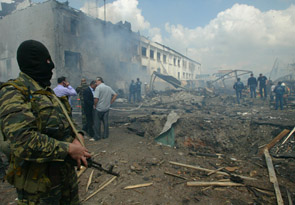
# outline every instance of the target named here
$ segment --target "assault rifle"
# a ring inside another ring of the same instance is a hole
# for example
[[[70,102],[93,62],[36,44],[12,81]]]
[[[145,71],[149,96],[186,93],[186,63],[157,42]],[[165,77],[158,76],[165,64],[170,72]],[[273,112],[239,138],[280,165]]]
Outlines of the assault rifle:
[[[79,133],[76,129],[70,117],[67,112],[67,111],[62,103],[55,94],[53,96],[56,100],[62,109],[62,110],[68,121],[72,129],[76,136],[76,139],[78,139],[82,146],[85,147],[84,141],[79,137]],[[107,173],[115,176],[119,176],[119,173],[117,173],[113,172],[113,166],[114,168],[113,164],[108,170],[103,168],[101,164],[94,161],[90,158],[87,159],[88,167],[92,167],[97,169],[101,171],[103,171]],[[72,158],[68,156],[71,164],[72,164],[75,166],[77,166],[76,162]],[[84,136],[84,135],[85,134],[80,132],[80,134]],[[78,168],[79,170],[79,167]]]
[[[89,168],[94,168],[98,170],[102,171],[115,176],[119,176],[119,173],[117,173],[113,171],[114,165],[111,165],[109,169],[107,169],[103,168],[101,164],[92,160],[92,158],[87,158],[88,169]],[[66,161],[75,166],[77,166],[77,162],[69,156],[67,156]],[[78,169],[79,171],[79,166]],[[83,166],[83,163],[82,164]]]
[[[87,159],[88,167],[90,168],[94,168],[107,173],[115,176],[119,176],[119,173],[113,172],[113,169],[114,165],[111,165],[109,169],[107,169],[103,168],[101,164],[92,160],[93,159],[89,158]]]

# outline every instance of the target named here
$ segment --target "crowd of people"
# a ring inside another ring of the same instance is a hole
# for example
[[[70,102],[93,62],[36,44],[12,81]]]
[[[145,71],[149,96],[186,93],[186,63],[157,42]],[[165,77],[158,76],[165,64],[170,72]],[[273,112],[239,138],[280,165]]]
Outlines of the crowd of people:
[[[111,105],[115,100],[117,96],[116,92],[110,87],[105,84],[102,77],[97,77],[95,81],[91,81],[88,86],[85,78],[81,78],[81,83],[75,90],[66,79],[67,78],[63,76],[58,78],[58,85],[53,90],[58,97],[67,97],[72,109],[71,96],[76,96],[78,92],[81,104],[82,116],[82,130],[86,131],[91,138],[90,141],[96,141],[102,139],[108,138],[109,134],[109,125],[108,121],[109,111]],[[101,132],[101,127],[103,124],[103,135]]]
[[[236,95],[237,103],[240,104],[240,100],[242,97],[242,91],[248,87],[249,89],[251,99],[252,98],[256,98],[256,92],[258,86],[259,90],[259,94],[262,100],[263,99],[267,99],[268,93],[269,91],[270,93],[270,101],[273,102],[275,98],[275,110],[278,110],[279,107],[282,111],[284,107],[284,95],[286,92],[286,86],[283,82],[279,81],[275,86],[270,80],[269,82],[266,76],[265,76],[261,73],[257,79],[254,76],[252,72],[249,77],[247,83],[247,87],[242,83],[240,78],[237,78],[237,82],[234,83],[233,87],[236,91]],[[270,89],[267,88],[270,87]]]

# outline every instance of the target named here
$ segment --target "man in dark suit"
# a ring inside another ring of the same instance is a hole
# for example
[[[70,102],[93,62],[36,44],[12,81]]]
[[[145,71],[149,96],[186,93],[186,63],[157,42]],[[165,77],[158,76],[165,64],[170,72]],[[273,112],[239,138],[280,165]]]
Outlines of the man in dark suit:
[[[93,94],[96,87],[97,86],[95,81],[92,81],[90,84],[90,86],[86,88],[83,92],[84,108],[84,112],[86,116],[86,132],[92,137],[94,137],[93,122],[93,115],[94,105],[93,107],[94,101]]]

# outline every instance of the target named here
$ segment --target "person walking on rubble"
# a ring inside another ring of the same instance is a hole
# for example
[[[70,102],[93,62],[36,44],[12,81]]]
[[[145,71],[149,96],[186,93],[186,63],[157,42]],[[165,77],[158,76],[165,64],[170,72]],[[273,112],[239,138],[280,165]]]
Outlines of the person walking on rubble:
[[[129,88],[129,100],[128,98],[129,102],[130,104],[133,100],[133,103],[135,103],[136,87],[136,86],[133,79],[132,81],[131,79],[131,82]]]
[[[88,88],[88,85],[85,78],[83,78],[81,79],[81,83],[76,89],[76,91],[79,96],[81,106],[82,118],[82,129],[86,131],[87,131],[86,124],[87,123],[85,111],[83,95],[84,90]]]
[[[93,124],[94,104],[94,99],[93,94],[94,96],[94,91],[96,87],[97,86],[95,81],[91,81],[90,86],[87,87],[83,92],[84,108],[84,112],[86,116],[86,123],[85,130],[93,139],[94,135]]]
[[[283,110],[283,97],[285,92],[285,88],[282,86],[282,82],[280,80],[277,85],[274,89],[275,97],[276,97],[275,104],[275,110],[279,110],[278,109],[280,103],[280,109]]]
[[[248,77],[248,82],[247,84],[250,89],[250,95],[252,99],[253,97],[256,98],[256,93],[257,81],[255,77],[254,77],[252,72],[249,78]]]
[[[240,80],[240,78],[237,78],[237,82],[235,83],[233,87],[236,91],[236,95],[238,104],[240,104],[240,100],[242,97],[242,90],[244,89],[244,85]]]
[[[54,64],[51,59],[49,52],[43,44],[34,40],[27,40],[20,44],[17,51],[17,60],[20,70],[19,77],[2,85],[0,91],[0,123],[1,131],[9,143],[11,150],[10,162],[6,177],[7,181],[15,187],[18,195],[18,204],[79,204],[78,186],[77,177],[74,166],[64,159],[69,157],[76,161],[79,167],[81,162],[87,166],[87,159],[91,156],[86,148],[82,146],[76,137],[60,105],[70,104],[65,97],[58,99],[50,87],[50,82],[53,72]],[[83,140],[82,132],[79,132],[79,137]]]
[[[267,96],[267,87],[266,89],[267,82],[267,78],[265,75],[264,77],[262,73],[260,74],[259,75],[259,76],[257,80],[259,83],[259,90],[261,97],[261,98],[265,98],[266,100]]]
[[[94,129],[95,135],[94,140],[92,137],[91,141],[96,140],[108,138],[109,134],[109,125],[108,123],[109,109],[111,105],[115,100],[117,96],[117,95],[113,90],[112,88],[104,84],[102,77],[97,77],[96,82],[97,86],[94,93],[94,109],[95,107],[94,116]],[[102,137],[101,135],[101,122],[103,123],[104,127],[104,132]]]
[[[138,102],[141,102],[141,87],[142,83],[138,77],[137,80],[135,84],[136,86],[136,97]]]

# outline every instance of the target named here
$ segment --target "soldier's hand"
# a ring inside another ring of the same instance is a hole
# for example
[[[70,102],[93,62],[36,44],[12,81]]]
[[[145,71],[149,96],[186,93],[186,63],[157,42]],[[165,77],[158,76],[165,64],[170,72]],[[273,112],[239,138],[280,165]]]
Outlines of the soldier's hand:
[[[83,146],[77,138],[80,138],[78,139],[82,140],[82,141],[85,145],[84,135],[83,135],[80,133],[78,133],[79,136],[78,136],[74,139],[73,144],[75,141],[76,144],[81,144]],[[78,142],[79,143],[77,143],[77,142]]]
[[[91,157],[91,155],[86,148],[82,146],[78,140],[74,140],[69,146],[69,154],[73,159],[77,161],[77,167],[79,168],[81,165],[81,160],[86,167],[88,166],[87,162],[87,158]]]

